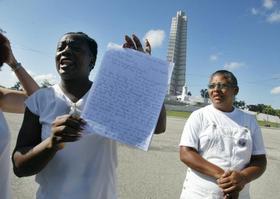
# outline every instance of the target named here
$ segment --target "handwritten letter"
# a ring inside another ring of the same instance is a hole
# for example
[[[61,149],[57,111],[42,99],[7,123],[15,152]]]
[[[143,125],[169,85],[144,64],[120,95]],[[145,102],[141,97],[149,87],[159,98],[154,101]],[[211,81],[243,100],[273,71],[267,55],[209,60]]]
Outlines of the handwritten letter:
[[[119,48],[114,48],[108,50],[105,54],[99,69],[94,79],[82,116],[87,121],[90,131],[131,146],[147,151],[156,125],[167,89],[169,68],[169,63],[134,50]]]

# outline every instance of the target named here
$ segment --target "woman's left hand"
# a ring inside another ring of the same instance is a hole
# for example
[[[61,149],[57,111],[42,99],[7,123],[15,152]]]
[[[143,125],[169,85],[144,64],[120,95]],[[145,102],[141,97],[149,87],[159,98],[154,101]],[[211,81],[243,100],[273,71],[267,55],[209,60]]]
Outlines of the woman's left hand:
[[[230,171],[226,171],[217,181],[218,184],[220,188],[222,188],[224,193],[227,194],[234,192],[238,191],[237,192],[241,191],[246,184],[247,183],[246,179],[242,173],[237,171],[233,171],[229,170]]]
[[[149,54],[151,54],[151,46],[148,40],[146,38],[145,42],[145,46],[144,49],[139,39],[136,35],[132,34],[132,37],[130,37],[126,35],[125,36],[125,43],[123,44],[123,48],[129,48],[143,52]]]

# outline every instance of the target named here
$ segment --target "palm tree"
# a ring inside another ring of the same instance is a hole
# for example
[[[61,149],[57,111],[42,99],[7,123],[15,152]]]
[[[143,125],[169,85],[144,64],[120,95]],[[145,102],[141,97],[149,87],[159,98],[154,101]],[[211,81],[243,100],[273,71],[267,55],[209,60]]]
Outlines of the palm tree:
[[[200,92],[202,98],[207,98],[208,99],[209,98],[208,89],[201,89]]]
[[[207,104],[208,102],[209,96],[208,89],[201,89],[200,92],[201,96],[204,100],[204,104]]]
[[[14,86],[11,87],[11,89],[16,90],[22,90],[21,85],[21,83],[20,82],[16,82]]]
[[[46,88],[52,86],[52,84],[46,79],[45,78],[41,84],[41,87],[44,88]]]
[[[235,100],[237,101],[234,101],[233,105],[238,108],[243,109],[245,109],[246,106],[245,101],[239,100],[241,101]]]

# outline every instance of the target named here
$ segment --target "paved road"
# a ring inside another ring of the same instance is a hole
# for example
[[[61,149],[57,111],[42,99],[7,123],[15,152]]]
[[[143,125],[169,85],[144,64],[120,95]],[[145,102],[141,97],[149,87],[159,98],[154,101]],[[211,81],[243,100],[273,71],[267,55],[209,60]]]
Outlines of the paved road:
[[[122,145],[119,146],[118,185],[119,198],[124,199],[174,199],[179,198],[180,193],[185,174],[185,166],[179,161],[178,150],[177,146],[185,120],[169,117],[167,121],[167,130],[165,134],[161,135],[155,135],[152,141],[149,152],[145,152]],[[268,166],[264,175],[260,178],[252,183],[251,190],[252,199],[279,199],[280,191],[279,185],[280,173],[280,129],[268,129],[264,128],[263,132],[268,158]],[[34,177],[23,178],[19,179],[12,174],[12,185],[15,199],[33,199],[35,194],[37,185],[34,182]],[[12,133],[12,146],[14,146],[17,133],[22,121],[22,115],[12,114],[6,114],[7,119]]]

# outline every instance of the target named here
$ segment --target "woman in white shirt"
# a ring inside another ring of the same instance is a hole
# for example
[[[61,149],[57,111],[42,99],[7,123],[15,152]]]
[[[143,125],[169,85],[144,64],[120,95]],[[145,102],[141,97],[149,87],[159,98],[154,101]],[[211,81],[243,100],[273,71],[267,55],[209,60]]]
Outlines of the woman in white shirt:
[[[27,96],[31,94],[39,88],[39,87],[29,74],[25,70],[20,63],[18,63],[13,54],[11,48],[9,41],[1,32],[0,35],[0,68],[4,63],[8,64],[15,73],[22,85],[25,91],[18,91],[4,88],[0,87],[0,177],[0,199],[8,199],[12,198],[10,191],[9,171],[10,157],[10,133],[5,119],[2,112],[23,113],[24,109],[25,109],[24,102]]]
[[[237,109],[233,105],[234,100],[239,90],[236,78],[231,72],[224,70],[219,70],[211,75],[208,87],[208,91],[212,104],[193,112],[187,121],[183,131],[180,143],[180,160],[188,166],[188,170],[181,195],[181,199],[213,199],[232,198],[249,199],[249,183],[262,175],[266,167],[266,159],[264,146],[261,131],[254,116]]]
[[[20,130],[13,156],[14,171],[17,176],[28,176],[36,174],[36,180],[39,184],[36,199],[117,199],[116,185],[117,149],[115,141],[109,139],[95,134],[91,134],[81,140],[83,126],[85,123],[82,119],[69,113],[73,105],[78,112],[82,111],[90,89],[92,84],[89,78],[89,74],[94,67],[97,53],[97,43],[85,33],[79,32],[65,33],[58,43],[56,53],[56,65],[57,71],[60,76],[60,83],[51,87],[45,89],[41,89],[29,98],[26,102],[27,106],[22,126]],[[126,42],[123,47],[130,48],[143,52],[150,53],[150,49],[146,50],[148,46],[144,47],[134,34],[132,38],[126,36]],[[165,108],[163,107],[154,133],[160,133],[165,131]]]

